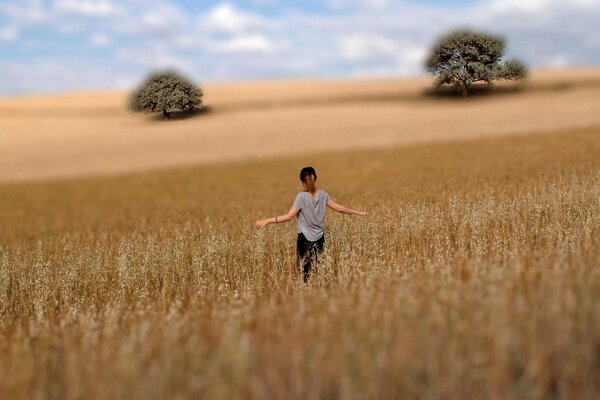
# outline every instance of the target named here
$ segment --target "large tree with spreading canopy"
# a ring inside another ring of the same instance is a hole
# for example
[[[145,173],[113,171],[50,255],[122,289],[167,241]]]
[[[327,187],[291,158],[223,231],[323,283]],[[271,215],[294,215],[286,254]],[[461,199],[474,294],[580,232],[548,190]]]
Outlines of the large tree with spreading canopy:
[[[437,88],[446,85],[452,85],[459,88],[464,97],[470,94],[471,85],[475,82],[485,82],[489,84],[496,80],[519,80],[526,76],[527,70],[524,64],[517,60],[511,60],[503,61],[506,44],[505,40],[501,37],[482,32],[476,32],[471,30],[463,29],[451,33],[439,39],[433,48],[426,64],[428,69],[436,78],[434,83]]]
[[[173,111],[190,111],[201,108],[203,94],[201,89],[197,87],[183,76],[172,71],[151,74],[134,92],[131,97],[131,108],[136,111],[151,112],[162,112],[163,118],[168,119]]]

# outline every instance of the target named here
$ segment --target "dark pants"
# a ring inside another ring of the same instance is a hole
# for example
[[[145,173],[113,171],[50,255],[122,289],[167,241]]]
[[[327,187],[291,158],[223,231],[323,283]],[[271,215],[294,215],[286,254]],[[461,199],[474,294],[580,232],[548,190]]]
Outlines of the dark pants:
[[[301,233],[299,232],[297,242],[297,251],[299,263],[302,267],[304,283],[308,282],[310,271],[313,266],[315,267],[318,262],[318,256],[323,250],[325,240],[323,235],[319,240],[313,242],[306,239],[306,237]]]

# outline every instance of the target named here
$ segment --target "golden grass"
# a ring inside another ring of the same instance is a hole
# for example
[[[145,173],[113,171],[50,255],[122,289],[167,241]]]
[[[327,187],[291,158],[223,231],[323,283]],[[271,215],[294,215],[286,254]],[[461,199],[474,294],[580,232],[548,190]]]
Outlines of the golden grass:
[[[258,162],[243,162],[115,177],[0,186],[0,393],[7,398],[242,398],[565,399],[591,399],[599,397],[600,349],[600,129],[588,129],[546,134],[306,156]],[[317,168],[320,184],[342,203],[371,212],[365,219],[328,215],[325,258],[308,287],[294,272],[295,227],[291,224],[255,231],[253,220],[287,211],[299,186],[297,171],[308,162]]]

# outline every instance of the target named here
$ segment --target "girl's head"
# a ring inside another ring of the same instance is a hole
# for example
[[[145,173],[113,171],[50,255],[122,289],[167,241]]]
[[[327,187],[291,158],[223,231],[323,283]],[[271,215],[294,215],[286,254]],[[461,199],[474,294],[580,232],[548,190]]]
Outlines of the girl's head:
[[[315,169],[312,167],[306,167],[301,170],[300,175],[300,179],[303,185],[305,190],[309,192],[313,192],[317,189],[315,184],[317,177]]]

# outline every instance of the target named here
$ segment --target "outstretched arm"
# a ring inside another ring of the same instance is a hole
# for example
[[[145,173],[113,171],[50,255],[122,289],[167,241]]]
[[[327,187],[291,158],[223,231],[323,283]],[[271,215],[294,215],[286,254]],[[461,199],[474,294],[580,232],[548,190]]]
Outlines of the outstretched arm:
[[[345,214],[354,215],[358,215],[362,216],[367,215],[367,212],[363,211],[359,211],[351,209],[337,203],[331,199],[329,199],[326,203],[328,207],[337,212]]]
[[[257,228],[261,228],[271,223],[281,223],[290,221],[294,219],[300,210],[296,207],[292,207],[289,211],[289,212],[283,215],[266,219],[260,220],[256,222],[256,226]]]

